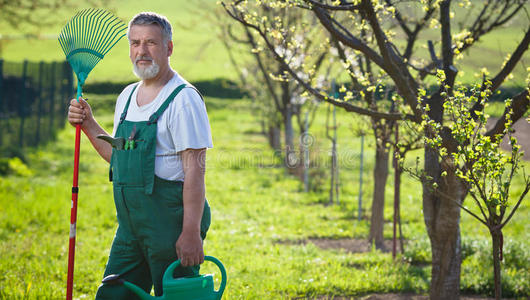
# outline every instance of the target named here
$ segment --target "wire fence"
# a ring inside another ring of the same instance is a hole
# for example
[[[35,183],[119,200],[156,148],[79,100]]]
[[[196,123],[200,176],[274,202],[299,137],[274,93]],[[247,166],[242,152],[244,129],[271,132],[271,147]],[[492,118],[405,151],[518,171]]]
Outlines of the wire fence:
[[[54,139],[57,131],[65,126],[67,103],[74,93],[73,84],[73,74],[68,62],[9,62],[0,59],[0,148],[15,147],[19,148],[36,146]]]

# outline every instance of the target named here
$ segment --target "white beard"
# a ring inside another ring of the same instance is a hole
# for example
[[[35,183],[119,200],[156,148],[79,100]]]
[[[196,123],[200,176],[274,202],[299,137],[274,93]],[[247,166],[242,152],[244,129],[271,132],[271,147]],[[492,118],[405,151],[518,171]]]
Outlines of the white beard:
[[[138,67],[137,62],[139,59],[138,57],[133,65],[133,71],[136,76],[143,80],[150,79],[154,78],[159,72],[160,70],[160,66],[153,60],[151,60],[152,64],[150,66],[144,67]]]

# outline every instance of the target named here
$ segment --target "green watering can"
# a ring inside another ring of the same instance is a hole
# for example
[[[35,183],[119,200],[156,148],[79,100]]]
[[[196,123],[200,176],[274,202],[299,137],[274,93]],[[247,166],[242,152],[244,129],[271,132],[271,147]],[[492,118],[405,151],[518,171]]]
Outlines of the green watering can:
[[[137,295],[144,300],[174,300],[178,299],[201,300],[217,300],[221,299],[223,293],[226,285],[227,277],[226,271],[223,265],[217,258],[210,256],[205,256],[203,260],[214,262],[219,268],[222,275],[221,283],[218,291],[214,290],[213,274],[202,275],[198,274],[190,277],[174,278],[173,273],[176,267],[180,266],[180,260],[173,262],[166,270],[163,276],[163,295],[159,297],[155,297],[148,294],[141,288],[129,282],[119,278],[119,275],[110,275],[104,278],[102,284],[122,284]]]

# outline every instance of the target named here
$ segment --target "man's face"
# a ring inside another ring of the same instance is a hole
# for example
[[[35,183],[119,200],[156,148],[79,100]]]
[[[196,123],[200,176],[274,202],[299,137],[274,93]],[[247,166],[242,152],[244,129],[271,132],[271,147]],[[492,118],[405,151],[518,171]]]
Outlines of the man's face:
[[[154,77],[159,73],[161,69],[166,70],[169,66],[169,57],[172,52],[172,41],[168,41],[167,46],[164,42],[161,28],[157,25],[132,25],[129,31],[130,57],[136,75],[143,79],[150,79]]]

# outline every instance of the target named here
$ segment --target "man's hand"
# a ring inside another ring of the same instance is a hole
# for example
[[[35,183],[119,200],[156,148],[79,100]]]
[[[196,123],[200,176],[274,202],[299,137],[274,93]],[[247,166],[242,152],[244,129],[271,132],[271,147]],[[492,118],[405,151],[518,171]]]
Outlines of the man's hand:
[[[75,99],[71,99],[69,108],[68,113],[68,120],[72,126],[77,126],[75,125],[80,124],[83,129],[86,125],[86,121],[93,121],[93,117],[90,105],[86,101],[80,97],[79,102]]]
[[[199,232],[194,233],[190,232],[182,232],[178,239],[176,243],[176,252],[178,257],[181,261],[181,265],[185,267],[201,264],[204,262],[204,254],[202,240]]]
[[[68,111],[68,120],[71,125],[75,127],[78,123],[100,156],[108,162],[110,162],[112,152],[112,148],[107,142],[97,138],[97,136],[101,134],[105,135],[109,135],[96,121],[92,113],[90,105],[83,99],[79,96],[79,102],[75,99],[71,99]]]

